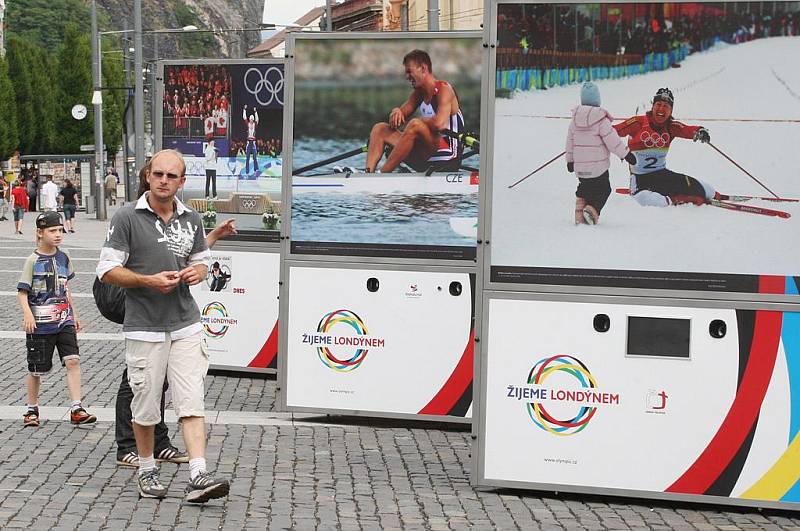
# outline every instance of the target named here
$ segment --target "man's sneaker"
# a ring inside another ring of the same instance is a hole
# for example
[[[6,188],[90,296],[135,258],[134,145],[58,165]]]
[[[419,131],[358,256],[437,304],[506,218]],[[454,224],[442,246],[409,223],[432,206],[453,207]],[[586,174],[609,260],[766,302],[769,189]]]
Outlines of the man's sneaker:
[[[117,465],[135,468],[139,468],[139,455],[135,452],[131,451],[124,454],[117,454],[116,463]]]
[[[167,488],[160,483],[158,468],[154,468],[143,473],[137,475],[138,490],[141,497],[148,498],[164,498],[167,493]]]
[[[156,453],[155,457],[157,462],[167,462],[179,464],[189,462],[189,456],[187,452],[183,452],[172,446],[170,446]]]
[[[204,503],[212,499],[220,498],[225,496],[229,493],[230,487],[228,480],[214,479],[209,472],[201,472],[192,480],[186,488],[186,494],[185,501],[192,503]]]
[[[39,418],[38,411],[34,410],[28,410],[23,417],[24,425],[26,427],[38,427],[40,423],[39,422]]]
[[[86,410],[80,407],[71,411],[70,419],[72,424],[77,425],[88,424],[96,422],[97,419],[95,415],[92,415],[86,412]]]

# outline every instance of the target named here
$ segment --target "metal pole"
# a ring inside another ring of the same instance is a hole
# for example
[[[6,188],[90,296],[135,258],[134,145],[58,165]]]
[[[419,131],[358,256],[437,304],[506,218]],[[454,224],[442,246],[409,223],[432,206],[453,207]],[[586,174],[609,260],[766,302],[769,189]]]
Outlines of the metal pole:
[[[428,7],[427,11],[428,21],[428,31],[439,31],[439,5],[438,0],[428,0]]]
[[[334,0],[326,0],[325,12],[326,14],[326,31],[333,32],[332,15],[332,11],[331,2]]]
[[[151,108],[151,134],[154,141],[155,139],[155,133],[157,125],[156,122],[156,105],[162,103],[156,101],[156,86],[158,73],[157,64],[159,53],[159,34],[154,32],[153,62],[151,65],[151,86],[150,90]],[[155,150],[155,145],[153,145],[153,149]]]
[[[93,98],[95,102],[94,107],[94,140],[96,175],[103,176],[103,153],[102,94],[102,80],[101,61],[100,36],[98,32],[96,0],[92,0],[91,13],[92,47],[93,62],[92,63],[95,88],[97,98]],[[97,187],[95,196],[99,198],[99,202],[96,214],[96,219],[101,220],[107,220],[107,215],[105,205],[104,184],[97,185],[97,177],[94,184]]]
[[[135,50],[134,61],[134,113],[135,143],[135,162],[136,174],[145,164],[144,119],[143,86],[142,49],[142,0],[134,0],[134,46]]]
[[[402,31],[409,31],[408,8],[408,2],[403,2],[400,7],[400,15],[401,19],[400,22],[400,26]]]

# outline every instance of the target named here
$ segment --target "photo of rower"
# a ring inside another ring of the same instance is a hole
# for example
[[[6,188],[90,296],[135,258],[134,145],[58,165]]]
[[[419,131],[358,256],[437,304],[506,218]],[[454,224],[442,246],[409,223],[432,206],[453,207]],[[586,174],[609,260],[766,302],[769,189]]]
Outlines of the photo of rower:
[[[464,143],[458,137],[441,134],[445,130],[456,134],[464,131],[464,119],[455,90],[447,81],[436,79],[430,57],[424,50],[415,49],[405,55],[403,61],[406,77],[413,90],[403,104],[391,110],[388,122],[377,123],[371,130],[368,146],[366,172],[389,173],[404,162],[416,171],[425,171],[433,162],[442,170],[458,171]],[[387,159],[381,167],[376,167],[386,151]],[[417,111],[420,117],[410,118]]]
[[[467,131],[480,131],[481,65],[481,46],[478,32],[457,32],[444,36],[373,35],[361,36],[295,34],[289,42],[293,59],[292,77],[288,85],[292,93],[291,167],[291,252],[299,254],[375,255],[410,258],[472,260],[476,253],[480,152],[478,135]]]

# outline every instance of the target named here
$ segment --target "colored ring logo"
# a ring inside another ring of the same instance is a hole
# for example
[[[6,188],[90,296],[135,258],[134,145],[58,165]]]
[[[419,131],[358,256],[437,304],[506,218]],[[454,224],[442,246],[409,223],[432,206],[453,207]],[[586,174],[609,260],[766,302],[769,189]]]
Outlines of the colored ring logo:
[[[244,85],[246,90],[255,97],[259,104],[263,106],[268,106],[274,101],[281,105],[284,105],[281,98],[284,84],[283,72],[277,67],[271,67],[263,72],[256,67],[252,67],[246,71],[244,78]]]
[[[540,360],[531,370],[528,376],[527,384],[542,385],[551,376],[557,373],[562,373],[574,377],[584,389],[593,389],[597,388],[596,382],[586,366],[576,358],[566,355],[561,355]],[[579,411],[574,417],[566,419],[558,419],[549,413],[541,403],[526,403],[527,409],[530,417],[538,427],[555,435],[564,436],[574,435],[584,429],[597,411],[597,406],[581,406]]]
[[[328,334],[337,325],[345,325],[351,327],[360,336],[364,336],[368,335],[368,331],[362,319],[356,314],[349,310],[336,310],[325,315],[320,321],[317,328],[317,332],[321,334]],[[334,355],[327,346],[318,346],[317,351],[318,355],[323,364],[338,372],[349,372],[354,370],[360,366],[368,354],[368,349],[361,348],[357,348],[351,356],[341,359]]]
[[[220,338],[226,334],[229,328],[229,325],[235,323],[235,320],[230,319],[226,308],[222,303],[214,301],[207,304],[202,311],[202,320],[204,331],[209,337]]]

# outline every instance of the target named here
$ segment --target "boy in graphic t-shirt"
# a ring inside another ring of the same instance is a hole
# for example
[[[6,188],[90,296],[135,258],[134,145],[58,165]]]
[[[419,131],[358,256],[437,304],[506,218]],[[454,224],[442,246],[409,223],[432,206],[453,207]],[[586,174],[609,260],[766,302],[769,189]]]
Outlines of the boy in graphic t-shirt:
[[[79,355],[76,332],[80,329],[80,323],[66,283],[75,276],[69,257],[58,248],[63,238],[63,226],[60,215],[54,211],[46,211],[36,217],[37,249],[25,262],[18,284],[18,299],[23,313],[23,326],[26,333],[27,360],[29,373],[26,378],[28,401],[27,411],[23,417],[24,426],[39,426],[38,397],[42,375],[52,371],[52,355],[57,347],[62,364],[66,369],[66,382],[71,402],[71,423],[76,425],[94,423],[97,417],[88,414],[81,404],[81,380]]]

